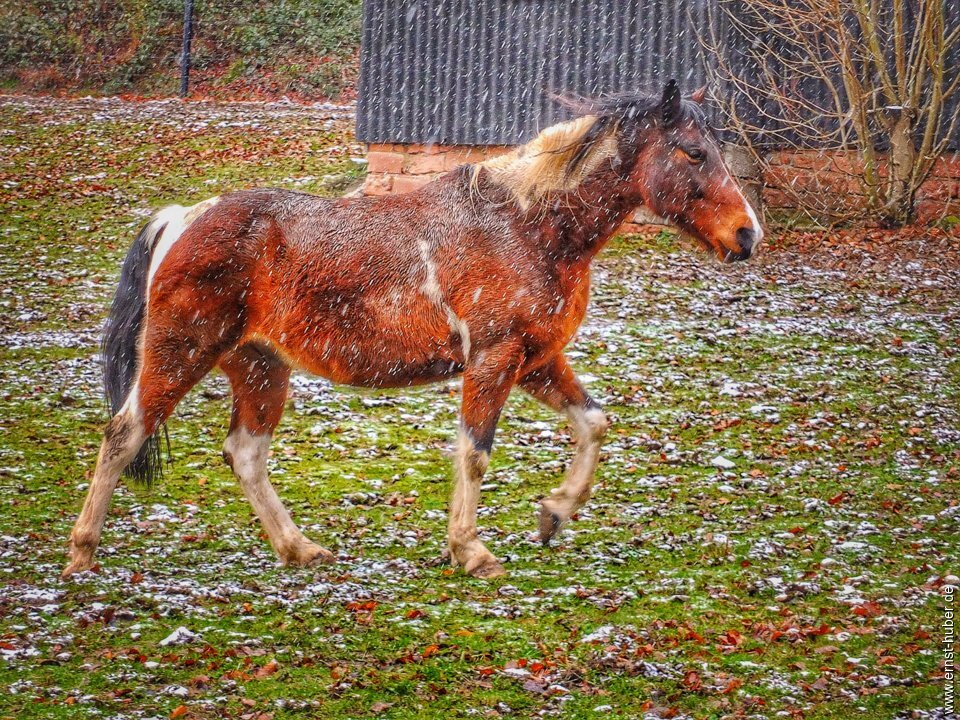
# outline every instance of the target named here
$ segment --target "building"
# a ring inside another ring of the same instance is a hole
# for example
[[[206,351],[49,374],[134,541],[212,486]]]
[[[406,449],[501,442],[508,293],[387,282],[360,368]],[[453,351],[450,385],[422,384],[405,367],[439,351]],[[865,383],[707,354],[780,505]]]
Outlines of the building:
[[[357,138],[368,144],[368,176],[363,190],[367,195],[410,191],[462,163],[479,160],[531,139],[539,130],[567,117],[549,98],[548,91],[566,90],[588,95],[643,89],[660,90],[667,79],[674,78],[689,92],[708,82],[698,36],[711,22],[710,5],[717,0],[369,0],[365,0],[357,120]],[[778,179],[789,173],[791,185],[817,180],[812,192],[821,192],[825,181],[840,195],[852,188],[849,171],[857,158],[812,151],[779,153]],[[960,201],[960,162],[954,159],[943,162],[927,193],[935,212]],[[756,196],[761,185],[749,163],[732,150],[731,168]],[[790,199],[771,191],[763,199],[777,207],[789,203]]]

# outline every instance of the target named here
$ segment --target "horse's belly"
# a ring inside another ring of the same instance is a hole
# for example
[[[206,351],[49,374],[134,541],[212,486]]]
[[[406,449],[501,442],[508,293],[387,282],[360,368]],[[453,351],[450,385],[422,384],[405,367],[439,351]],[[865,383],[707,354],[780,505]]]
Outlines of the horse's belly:
[[[293,357],[294,363],[303,369],[339,384],[376,388],[399,387],[424,384],[454,377],[463,371],[463,363],[456,358],[448,356],[422,354],[401,356],[396,353],[373,352],[368,354],[362,351],[358,353],[349,350],[344,352],[335,351],[316,353],[306,353]]]
[[[395,307],[388,309],[351,308],[344,312],[326,313],[326,317],[307,314],[295,320],[281,323],[281,328],[268,333],[270,342],[296,366],[337,383],[368,387],[399,387],[432,382],[455,376],[462,372],[464,363],[463,349],[446,320],[431,308],[421,306]]]

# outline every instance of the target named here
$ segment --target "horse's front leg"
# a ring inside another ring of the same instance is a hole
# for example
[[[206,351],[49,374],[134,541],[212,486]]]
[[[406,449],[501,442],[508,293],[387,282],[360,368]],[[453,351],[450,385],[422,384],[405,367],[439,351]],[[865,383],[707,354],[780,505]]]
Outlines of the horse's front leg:
[[[450,507],[448,538],[451,564],[462,565],[467,573],[476,577],[491,578],[506,574],[503,567],[478,538],[476,521],[481,481],[488,464],[496,427],[502,408],[516,379],[522,355],[519,343],[506,343],[482,352],[482,360],[468,365],[464,373],[462,396],[461,423],[455,459],[455,484]]]
[[[598,464],[601,445],[609,423],[602,409],[587,393],[563,356],[559,355],[546,365],[521,379],[520,386],[535,398],[559,412],[565,412],[571,421],[577,446],[576,451],[563,483],[542,501],[539,522],[540,539],[544,544],[548,543],[558,530],[590,497],[594,474]]]

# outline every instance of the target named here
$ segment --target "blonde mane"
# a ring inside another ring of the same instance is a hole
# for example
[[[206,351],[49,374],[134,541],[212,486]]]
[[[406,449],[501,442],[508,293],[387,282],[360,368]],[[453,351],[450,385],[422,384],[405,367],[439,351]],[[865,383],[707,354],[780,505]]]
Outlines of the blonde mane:
[[[485,169],[493,182],[509,190],[520,207],[526,209],[537,203],[550,193],[573,191],[606,160],[618,156],[616,133],[612,126],[587,147],[585,155],[572,167],[575,156],[584,149],[588,134],[598,119],[595,115],[587,115],[576,119],[548,127],[530,142],[507,153],[479,163],[473,167],[473,185],[477,182],[481,169]]]

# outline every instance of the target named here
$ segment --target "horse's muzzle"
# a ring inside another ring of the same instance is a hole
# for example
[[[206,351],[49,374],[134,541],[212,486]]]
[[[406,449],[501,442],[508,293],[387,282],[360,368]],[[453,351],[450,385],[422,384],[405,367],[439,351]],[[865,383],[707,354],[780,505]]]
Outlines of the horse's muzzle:
[[[736,231],[736,238],[740,251],[736,252],[731,251],[728,256],[728,260],[733,261],[741,261],[749,259],[753,252],[757,239],[757,234],[752,228],[742,227]]]

